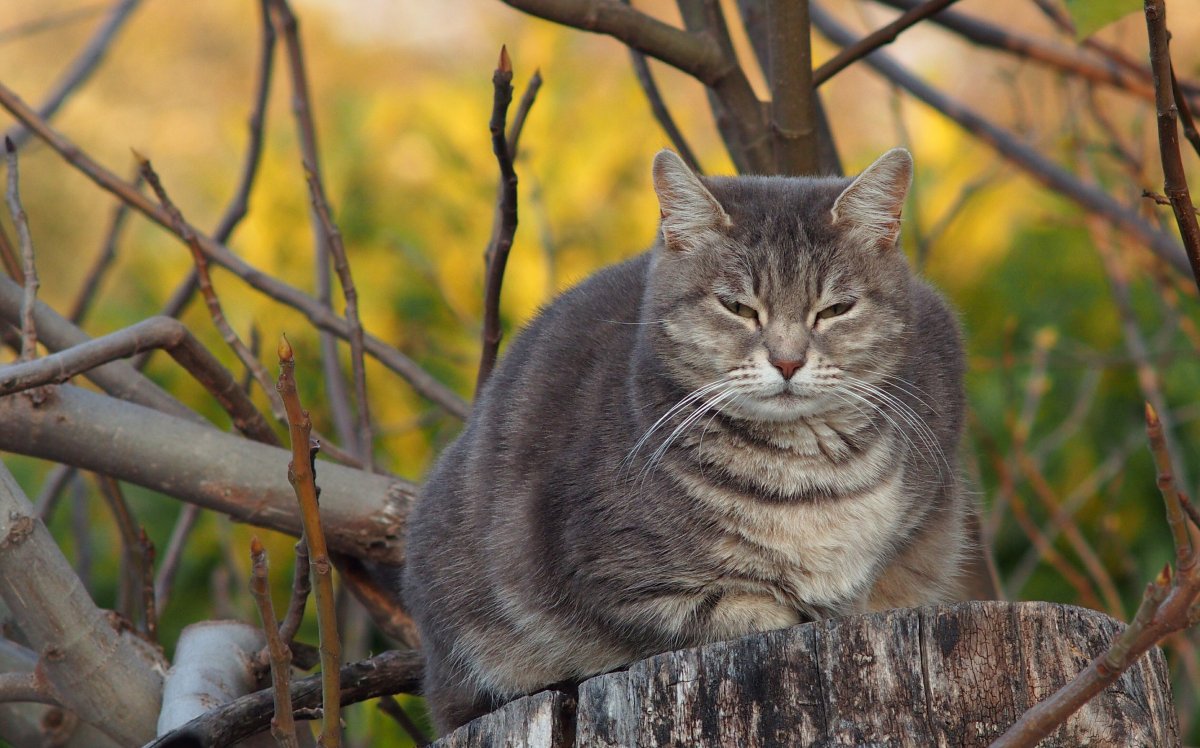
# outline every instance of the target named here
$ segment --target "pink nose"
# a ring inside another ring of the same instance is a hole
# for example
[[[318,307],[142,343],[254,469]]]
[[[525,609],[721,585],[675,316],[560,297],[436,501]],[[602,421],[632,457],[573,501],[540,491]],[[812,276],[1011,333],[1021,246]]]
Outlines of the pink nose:
[[[796,372],[803,367],[806,359],[802,358],[797,360],[770,360],[770,363],[782,373],[784,380],[790,380]]]

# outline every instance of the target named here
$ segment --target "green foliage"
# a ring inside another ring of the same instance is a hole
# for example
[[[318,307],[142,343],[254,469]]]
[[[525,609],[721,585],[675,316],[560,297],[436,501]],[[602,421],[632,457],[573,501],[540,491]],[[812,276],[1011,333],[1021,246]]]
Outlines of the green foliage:
[[[1142,10],[1143,4],[1138,0],[1065,0],[1066,7],[1074,23],[1077,37],[1081,39],[1087,38],[1099,30],[1128,15]]]

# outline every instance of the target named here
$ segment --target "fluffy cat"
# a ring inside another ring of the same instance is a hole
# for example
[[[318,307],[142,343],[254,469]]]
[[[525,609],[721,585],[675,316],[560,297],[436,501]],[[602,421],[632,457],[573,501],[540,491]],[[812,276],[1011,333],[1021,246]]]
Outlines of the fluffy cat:
[[[439,459],[410,518],[402,593],[422,636],[427,666],[425,691],[439,730],[450,730],[516,696],[609,670],[656,653],[827,617],[962,599],[971,501],[960,485],[956,454],[963,423],[963,352],[955,317],[937,293],[912,274],[897,244],[901,209],[913,170],[907,150],[887,152],[855,179],[758,177],[698,179],[670,150],[656,155],[652,175],[662,214],[659,240],[647,253],[597,273],[553,302],[515,339],[476,403],[465,430]]]

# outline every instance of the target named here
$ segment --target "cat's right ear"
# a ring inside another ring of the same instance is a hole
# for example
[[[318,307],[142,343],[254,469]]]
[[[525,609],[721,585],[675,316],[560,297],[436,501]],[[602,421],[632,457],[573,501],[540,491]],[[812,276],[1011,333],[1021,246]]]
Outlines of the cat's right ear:
[[[731,225],[732,221],[722,206],[677,154],[665,148],[656,154],[653,165],[653,178],[654,188],[659,200],[662,219],[661,228],[665,247],[675,251],[689,251],[710,244],[714,233]]]

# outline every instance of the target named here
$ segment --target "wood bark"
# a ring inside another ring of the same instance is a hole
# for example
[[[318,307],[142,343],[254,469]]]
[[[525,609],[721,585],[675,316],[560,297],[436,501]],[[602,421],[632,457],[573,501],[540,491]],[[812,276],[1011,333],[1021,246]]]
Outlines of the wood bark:
[[[657,656],[580,683],[576,703],[563,693],[545,692],[514,702],[434,743],[445,748],[484,746],[743,746],[747,748],[788,745],[987,746],[1026,710],[1078,673],[1107,646],[1124,625],[1103,614],[1082,608],[1046,603],[971,602],[829,620]],[[1138,746],[1166,748],[1180,744],[1165,660],[1156,648],[1058,729],[1042,746]]]

